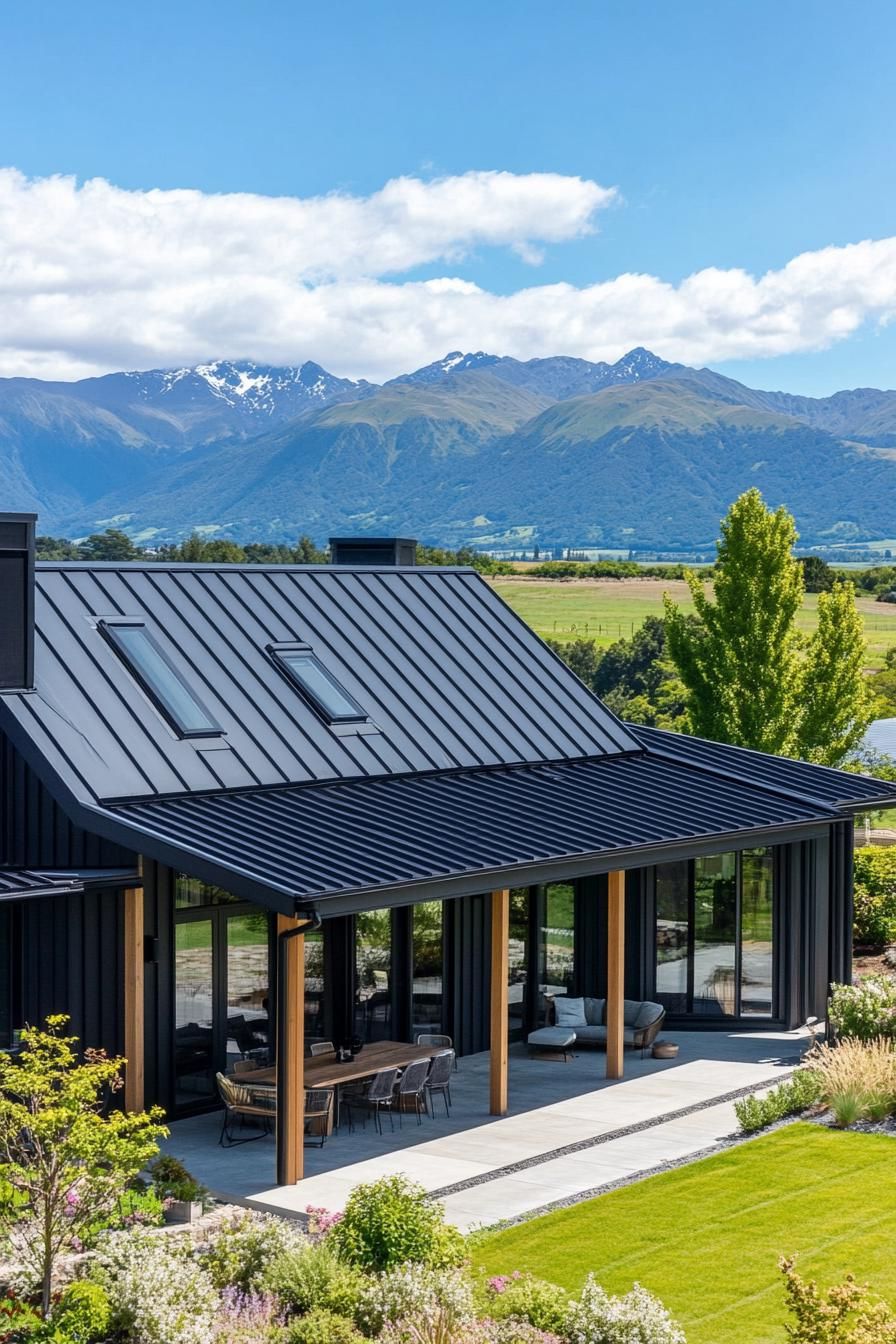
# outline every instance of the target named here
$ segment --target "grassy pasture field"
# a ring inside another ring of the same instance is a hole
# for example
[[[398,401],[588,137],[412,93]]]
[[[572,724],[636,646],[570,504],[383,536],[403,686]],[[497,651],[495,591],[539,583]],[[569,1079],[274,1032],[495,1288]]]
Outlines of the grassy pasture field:
[[[896,1305],[896,1167],[892,1137],[838,1132],[799,1122],[723,1152],[570,1207],[480,1238],[473,1251],[473,1264],[490,1276],[526,1270],[576,1292],[590,1270],[609,1292],[626,1292],[636,1280],[659,1296],[685,1328],[688,1344],[786,1344],[783,1281],[778,1269],[778,1256],[797,1254],[799,1272],[828,1286],[851,1272],[889,1302]]]
[[[542,636],[565,642],[584,636],[595,639],[599,647],[605,647],[621,638],[630,638],[648,615],[662,615],[664,591],[687,609],[692,609],[687,586],[682,580],[644,579],[608,579],[541,580],[501,577],[490,581],[502,598]],[[896,642],[896,607],[863,597],[857,600],[863,617],[869,650],[868,667],[879,669],[888,648]],[[798,623],[801,630],[810,634],[817,623],[817,595],[807,593]]]

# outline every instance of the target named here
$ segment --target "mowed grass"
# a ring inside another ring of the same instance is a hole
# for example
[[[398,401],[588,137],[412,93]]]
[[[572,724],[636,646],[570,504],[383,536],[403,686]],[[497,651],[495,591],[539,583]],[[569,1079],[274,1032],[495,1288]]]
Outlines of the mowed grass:
[[[534,580],[499,578],[491,581],[497,592],[542,636],[565,642],[584,636],[595,639],[602,648],[621,638],[630,638],[648,615],[662,615],[664,591],[686,610],[694,609],[687,586],[682,580],[643,579],[629,580]],[[896,642],[896,607],[865,598],[857,598],[858,606],[862,614],[869,648],[868,666],[879,670],[887,649]],[[810,634],[816,628],[818,596],[807,593],[798,621],[799,629]]]
[[[474,1264],[490,1275],[526,1270],[575,1292],[591,1270],[609,1292],[626,1292],[636,1280],[658,1295],[683,1325],[689,1344],[785,1344],[783,1294],[779,1255],[797,1253],[800,1272],[827,1286],[851,1273],[896,1307],[896,1140],[886,1136],[839,1132],[800,1122],[697,1162],[482,1239],[473,1249]]]

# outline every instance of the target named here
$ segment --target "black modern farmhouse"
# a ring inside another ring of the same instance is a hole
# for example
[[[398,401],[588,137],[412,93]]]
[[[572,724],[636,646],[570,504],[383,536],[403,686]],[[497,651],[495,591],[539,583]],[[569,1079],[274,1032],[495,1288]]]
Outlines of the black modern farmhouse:
[[[616,719],[471,569],[414,567],[412,542],[334,540],[328,567],[34,563],[34,516],[0,514],[0,1047],[25,1023],[64,1011],[83,1040],[127,1055],[127,1105],[158,1101],[173,1116],[217,1105],[216,1074],[255,1050],[277,1064],[279,1180],[302,1175],[303,1083],[307,1041],[413,1040],[417,1031],[448,1034],[460,1054],[491,1049],[491,1107],[498,1114],[507,1106],[507,1043],[542,1023],[546,994],[606,996],[607,1070],[622,1073],[623,998],[658,1001],[672,1026],[800,1025],[810,1013],[823,1018],[829,982],[850,977],[853,814],[891,799],[893,788],[876,780],[625,724]]]

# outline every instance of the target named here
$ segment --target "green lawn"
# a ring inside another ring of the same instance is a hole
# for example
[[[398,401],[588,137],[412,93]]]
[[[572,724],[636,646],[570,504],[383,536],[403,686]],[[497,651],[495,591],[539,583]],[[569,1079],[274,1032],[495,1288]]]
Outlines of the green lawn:
[[[827,1285],[851,1272],[896,1305],[896,1140],[883,1136],[837,1132],[800,1122],[711,1157],[490,1236],[475,1245],[474,1262],[489,1274],[526,1270],[576,1291],[591,1270],[609,1291],[626,1292],[636,1280],[658,1295],[683,1325],[689,1344],[785,1344],[782,1280],[776,1264],[781,1253],[798,1253],[800,1272]]]
[[[649,579],[639,580],[579,580],[573,581],[508,579],[492,580],[495,590],[541,635],[565,641],[581,636],[593,637],[602,648],[620,638],[629,638],[648,615],[662,615],[664,590],[688,611],[692,608],[687,588],[683,581]],[[859,597],[858,605],[863,616],[869,648],[868,667],[881,668],[885,651],[896,641],[896,607]],[[797,624],[805,633],[814,630],[817,620],[817,595],[808,594]]]

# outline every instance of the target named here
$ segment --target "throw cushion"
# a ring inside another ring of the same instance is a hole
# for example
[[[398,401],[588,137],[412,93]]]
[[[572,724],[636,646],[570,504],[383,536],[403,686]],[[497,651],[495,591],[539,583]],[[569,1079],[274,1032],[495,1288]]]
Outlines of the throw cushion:
[[[590,1026],[595,1026],[602,1025],[604,1021],[605,999],[601,998],[585,997],[584,1002],[585,1015],[586,1023]]]
[[[632,1001],[624,999],[624,1025],[627,1027],[634,1027],[642,1005],[641,1001]]]
[[[570,998],[566,996],[558,996],[555,1000],[555,1020],[557,1026],[574,1027],[586,1025],[584,998]]]
[[[652,1002],[647,1001],[642,1003],[634,1024],[636,1028],[641,1029],[645,1028],[657,1020],[661,1015],[663,1011],[661,1006]]]

